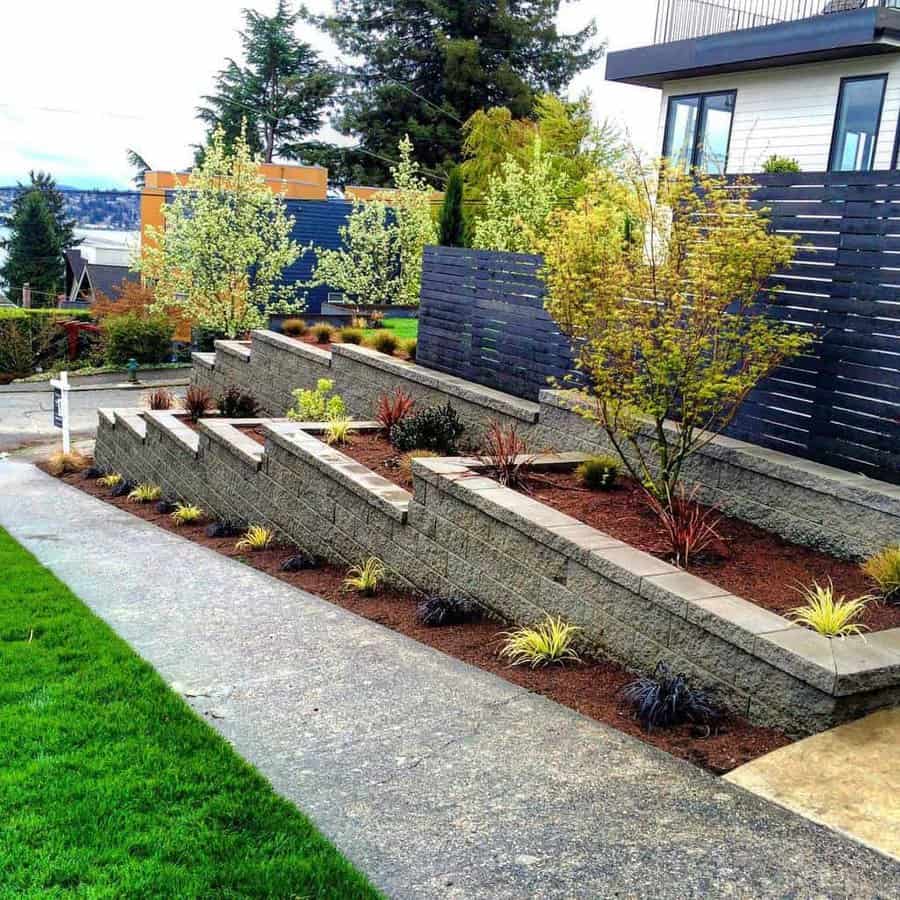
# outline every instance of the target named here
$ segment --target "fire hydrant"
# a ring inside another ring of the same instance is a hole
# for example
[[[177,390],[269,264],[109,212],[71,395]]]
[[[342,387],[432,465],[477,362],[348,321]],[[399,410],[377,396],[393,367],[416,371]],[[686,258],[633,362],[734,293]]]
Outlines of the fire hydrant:
[[[129,382],[134,384],[138,383],[137,373],[139,365],[136,359],[132,358],[127,361],[126,367],[129,375]]]

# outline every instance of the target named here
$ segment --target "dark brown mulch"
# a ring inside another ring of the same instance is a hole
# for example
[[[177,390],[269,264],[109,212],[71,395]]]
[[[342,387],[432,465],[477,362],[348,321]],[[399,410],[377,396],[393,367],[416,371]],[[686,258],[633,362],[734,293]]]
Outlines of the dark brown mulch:
[[[716,528],[722,539],[709,556],[690,565],[689,571],[769,610],[784,615],[805,602],[796,589],[801,585],[811,586],[815,579],[824,586],[830,577],[837,592],[851,598],[870,593],[873,587],[858,565],[789,542],[753,525],[722,515]],[[612,491],[585,491],[574,472],[541,473],[529,482],[527,492],[533,498],[646,552],[665,558],[667,551],[664,535],[654,514],[648,507],[642,490],[631,480],[622,478]],[[900,606],[871,602],[859,620],[874,632],[900,626]]]
[[[79,475],[68,475],[63,479],[79,488],[141,518],[230,557],[238,559],[281,580],[322,597],[326,600],[557,702],[715,773],[724,773],[791,742],[778,730],[756,726],[736,717],[727,718],[712,734],[689,725],[646,733],[622,703],[619,691],[635,677],[623,668],[608,661],[592,661],[565,667],[535,669],[508,666],[497,657],[503,625],[487,621],[443,628],[428,628],[419,624],[415,615],[416,597],[389,589],[370,599],[343,590],[344,571],[329,565],[296,573],[281,573],[280,564],[294,553],[287,547],[254,554],[235,551],[235,538],[208,539],[203,525],[176,528],[168,515],[158,513],[154,504],[143,506],[110,496],[110,491]]]

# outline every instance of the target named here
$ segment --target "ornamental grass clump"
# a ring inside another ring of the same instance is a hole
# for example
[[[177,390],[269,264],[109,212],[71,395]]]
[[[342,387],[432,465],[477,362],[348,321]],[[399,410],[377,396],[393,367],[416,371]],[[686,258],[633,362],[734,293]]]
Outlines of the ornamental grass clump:
[[[636,716],[648,733],[656,728],[669,728],[688,723],[708,726],[717,720],[720,715],[709,694],[691,687],[683,674],[673,674],[665,662],[659,661],[653,677],[643,677],[625,686],[622,692],[625,701],[633,707]]]
[[[254,552],[260,552],[269,549],[273,543],[275,538],[275,534],[273,530],[260,525],[250,525],[246,530],[243,537],[235,543],[235,550],[248,550]]]
[[[340,330],[339,335],[341,342],[348,344],[358,345],[362,344],[364,337],[363,331],[357,328],[349,327]]]
[[[162,411],[169,410],[175,407],[176,401],[175,397],[172,392],[164,388],[160,388],[149,393],[146,398],[148,409],[153,410]]]
[[[308,325],[303,319],[294,317],[283,320],[282,330],[285,335],[292,337],[302,337],[308,330]]]
[[[815,335],[759,313],[772,291],[772,278],[792,262],[797,238],[771,230],[769,211],[753,202],[753,186],[748,179],[728,180],[634,159],[618,172],[597,170],[589,177],[585,193],[570,208],[554,211],[547,237],[538,245],[545,261],[546,309],[573,344],[579,378],[589,386],[575,410],[601,427],[632,478],[665,506],[675,497],[687,460],[730,424],[745,398],[757,384],[787,360],[807,350]]]
[[[597,455],[589,458],[580,464],[576,470],[576,475],[585,487],[593,491],[606,491],[614,487],[620,471],[620,462],[609,455]]]
[[[675,565],[686,568],[698,557],[723,540],[717,529],[720,519],[716,507],[703,507],[696,500],[699,488],[695,487],[688,495],[683,485],[679,485],[674,496],[670,497],[664,502],[658,500],[651,492],[646,494],[647,504],[657,517],[665,535],[668,550]]]
[[[73,450],[68,452],[60,451],[55,452],[50,456],[45,465],[48,472],[54,476],[58,476],[80,472],[84,471],[89,467],[90,463],[89,459],[79,452]]]
[[[377,591],[385,577],[386,573],[385,567],[381,560],[374,556],[368,558],[360,565],[355,565],[350,568],[344,581],[344,589],[354,591],[364,596],[373,596]]]
[[[862,633],[866,626],[857,621],[873,598],[868,594],[848,601],[843,595],[837,598],[830,578],[828,584],[824,586],[815,581],[811,587],[802,587],[797,590],[807,602],[803,606],[793,609],[790,614],[792,619],[827,637],[845,637]]]
[[[349,443],[351,432],[351,419],[344,417],[337,417],[329,420],[325,432],[325,441],[330,445],[344,445]]]
[[[394,355],[400,345],[400,342],[397,336],[389,330],[380,330],[366,342],[367,344],[378,352],[388,355]]]
[[[191,524],[195,524],[203,520],[205,516],[203,509],[195,505],[185,504],[178,502],[170,515],[174,525],[181,526]]]
[[[885,549],[865,562],[862,567],[863,571],[877,586],[879,598],[891,603],[900,604],[900,546],[893,546]]]
[[[326,323],[322,323],[315,325],[312,329],[312,333],[315,339],[318,344],[328,344],[333,340],[336,330],[334,327]]]
[[[123,476],[118,473],[109,473],[97,479],[97,484],[102,487],[107,488],[115,488],[123,482]]]
[[[154,502],[160,500],[162,496],[162,490],[160,486],[150,483],[140,483],[129,492],[128,496],[128,500],[138,503],[144,504]]]
[[[580,657],[572,646],[573,640],[582,629],[547,615],[543,621],[532,627],[523,627],[502,634],[505,640],[499,653],[500,657],[508,659],[511,666],[529,665],[533,668],[554,663],[581,662]]]
[[[192,421],[196,422],[202,417],[213,410],[214,406],[214,401],[209,391],[204,388],[192,386],[187,389],[184,401],[184,407]]]
[[[399,470],[405,481],[410,485],[413,481],[413,462],[417,459],[436,458],[440,455],[430,450],[415,450],[408,453],[404,454],[399,463]]]

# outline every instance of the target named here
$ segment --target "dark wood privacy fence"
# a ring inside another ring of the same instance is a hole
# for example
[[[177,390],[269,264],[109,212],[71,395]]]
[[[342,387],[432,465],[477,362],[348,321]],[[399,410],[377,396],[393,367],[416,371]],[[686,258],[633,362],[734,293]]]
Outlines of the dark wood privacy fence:
[[[753,176],[757,199],[771,209],[774,229],[800,236],[801,246],[790,269],[771,280],[776,292],[764,312],[802,328],[816,328],[818,339],[811,353],[792,361],[758,387],[743,406],[728,433],[746,441],[900,484],[900,171],[878,173]],[[528,398],[571,369],[572,358],[568,342],[544,311],[539,257],[430,247],[424,261],[418,357],[422,364]]]
[[[424,256],[417,358],[421,364],[526,398],[536,399],[540,390],[548,387],[551,379],[563,377],[572,370],[573,359],[566,339],[544,309],[544,286],[538,275],[542,263],[540,256],[429,246]]]

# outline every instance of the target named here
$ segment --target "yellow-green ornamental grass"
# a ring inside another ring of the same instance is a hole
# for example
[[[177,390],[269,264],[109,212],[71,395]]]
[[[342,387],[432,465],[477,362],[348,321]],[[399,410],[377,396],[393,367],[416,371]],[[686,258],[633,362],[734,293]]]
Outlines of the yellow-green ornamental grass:
[[[141,483],[134,488],[127,496],[130,501],[143,504],[158,501],[162,496],[162,490],[160,486],[150,483]]]
[[[523,627],[502,634],[505,640],[499,653],[500,657],[508,659],[512,666],[528,664],[533,668],[553,663],[580,662],[580,657],[571,645],[574,638],[582,629],[564,622],[560,618],[547,615],[543,621],[532,627]]]
[[[350,568],[344,582],[345,589],[354,591],[365,596],[373,596],[377,591],[385,577],[386,573],[385,567],[381,560],[376,557],[369,557],[363,564],[354,566]]]
[[[344,417],[338,417],[330,420],[327,425],[325,433],[325,439],[328,444],[333,445],[346,445],[349,441],[351,430],[351,419]]]
[[[259,552],[268,549],[274,541],[275,535],[273,530],[260,525],[251,525],[246,531],[243,537],[235,543],[235,549],[240,550],[249,550],[255,552]]]
[[[863,571],[877,585],[879,594],[882,599],[892,602],[900,602],[900,545],[887,548],[864,563],[862,567]]]
[[[827,637],[845,637],[851,635],[861,634],[866,627],[857,621],[873,598],[867,595],[848,600],[843,596],[836,597],[833,585],[829,578],[828,584],[824,586],[815,581],[811,587],[800,588],[800,593],[807,601],[804,605],[791,611],[791,617],[796,621]]]
[[[118,473],[110,473],[97,479],[97,484],[105,488],[114,488],[120,485],[123,480],[123,476]]]
[[[189,524],[194,524],[202,520],[205,516],[204,510],[197,506],[178,503],[175,509],[171,514],[171,519],[176,526],[181,526]]]

